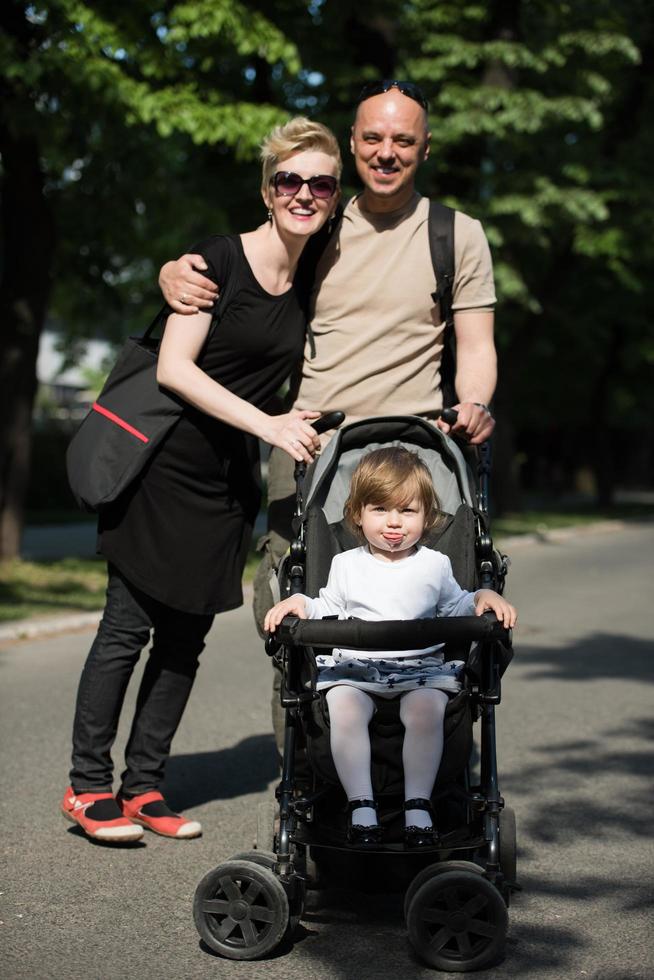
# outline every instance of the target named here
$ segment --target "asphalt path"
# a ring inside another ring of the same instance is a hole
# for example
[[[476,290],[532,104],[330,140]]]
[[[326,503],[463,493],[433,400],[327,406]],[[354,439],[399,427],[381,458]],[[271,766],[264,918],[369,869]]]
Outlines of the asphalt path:
[[[191,919],[192,898],[197,882],[210,868],[253,843],[256,804],[269,797],[277,773],[269,717],[270,670],[246,608],[219,617],[212,631],[196,686],[169,763],[166,790],[171,803],[204,824],[202,839],[177,843],[148,834],[145,843],[126,848],[95,845],[60,817],[57,806],[66,784],[71,720],[77,679],[91,638],[88,632],[5,645],[0,653],[2,768],[1,976],[11,980],[194,980],[198,978],[337,980],[435,976],[415,959],[404,933],[400,896],[365,896],[345,891],[312,900],[295,942],[264,963],[222,961],[201,946]],[[620,531],[584,534],[557,542],[514,549],[509,594],[520,610],[515,659],[505,678],[503,702],[497,713],[501,788],[518,817],[520,895],[512,904],[505,962],[478,975],[490,978],[648,980],[654,975],[651,934],[652,906],[651,772],[653,651],[650,606],[654,526],[643,524]],[[116,749],[120,761],[133,699],[128,701]]]

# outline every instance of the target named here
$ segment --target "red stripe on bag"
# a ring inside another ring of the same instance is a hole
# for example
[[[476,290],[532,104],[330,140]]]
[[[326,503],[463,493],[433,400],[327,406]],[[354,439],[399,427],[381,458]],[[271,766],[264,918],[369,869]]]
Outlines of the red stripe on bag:
[[[114,423],[118,425],[145,443],[149,443],[149,438],[122,419],[96,402],[92,404],[92,409],[101,414]]]

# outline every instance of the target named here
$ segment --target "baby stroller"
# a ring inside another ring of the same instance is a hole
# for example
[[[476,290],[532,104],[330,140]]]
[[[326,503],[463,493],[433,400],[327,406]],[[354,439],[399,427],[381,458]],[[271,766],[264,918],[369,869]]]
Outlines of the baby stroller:
[[[494,713],[501,696],[501,677],[512,658],[511,637],[491,613],[476,617],[408,621],[308,620],[286,617],[266,647],[282,669],[282,700],[286,720],[282,775],[274,803],[260,805],[256,849],[240,853],[207,874],[195,890],[194,915],[199,934],[211,949],[230,959],[251,960],[268,955],[293,930],[302,916],[307,887],[360,879],[364,888],[405,891],[404,909],[410,941],[423,962],[446,971],[475,970],[500,958],[508,926],[507,906],[516,884],[515,817],[499,793]],[[371,727],[373,784],[380,807],[383,842],[376,850],[358,851],[346,842],[346,798],[338,780],[329,749],[329,720],[325,699],[315,690],[316,668],[315,652],[336,647],[361,650],[422,648],[445,642],[445,658],[465,661],[462,691],[450,700],[445,717],[445,748],[433,795],[439,836],[434,847],[409,852],[403,845],[403,778],[401,751],[403,732],[396,700],[379,699]],[[489,444],[479,448],[476,482],[458,445],[429,422],[410,416],[361,420],[341,428],[312,466],[296,465],[295,539],[278,577],[282,597],[299,591],[315,596],[326,581],[333,555],[359,544],[342,519],[352,471],[366,451],[388,445],[402,445],[418,453],[430,469],[447,520],[425,543],[449,555],[459,585],[467,589],[484,587],[502,591],[508,562],[494,549],[488,530]],[[481,721],[479,776],[474,775],[473,722]],[[324,432],[342,423],[342,413],[330,413],[313,425]]]

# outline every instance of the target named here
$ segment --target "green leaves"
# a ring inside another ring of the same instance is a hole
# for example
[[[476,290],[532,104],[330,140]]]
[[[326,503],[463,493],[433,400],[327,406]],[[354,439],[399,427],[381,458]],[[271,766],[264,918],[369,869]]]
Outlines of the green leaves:
[[[33,88],[57,93],[56,108],[84,108],[90,98],[121,111],[126,124],[154,124],[160,136],[168,138],[174,131],[186,134],[196,143],[228,143],[241,158],[253,155],[265,131],[288,116],[282,107],[247,100],[243,75],[235,70],[247,55],[294,74],[301,67],[296,46],[262,14],[231,0],[200,0],[173,5],[167,14],[150,3],[133,3],[128,15],[113,5],[83,3],[79,0],[50,0],[41,7],[41,31],[27,47],[8,35],[2,36],[0,52],[8,66],[7,79],[23,88],[27,98]],[[53,108],[49,99],[36,103],[46,113]]]
[[[271,64],[282,62],[291,74],[298,72],[301,66],[298,50],[281,31],[259,12],[253,10],[244,4],[230,0],[193,0],[193,2],[179,3],[172,9],[169,20],[170,28],[164,35],[164,43],[168,45],[186,45],[192,38],[213,39],[220,36],[240,55],[255,55]]]
[[[52,308],[72,331],[87,332],[96,312],[101,332],[118,334],[141,322],[143,306],[155,301],[157,265],[208,233],[250,227],[262,217],[256,148],[265,132],[297,111],[316,116],[334,128],[346,149],[353,101],[365,78],[408,77],[422,85],[431,105],[432,154],[418,175],[420,190],[481,218],[494,251],[503,384],[511,384],[514,403],[529,403],[537,393],[540,407],[528,416],[529,426],[566,416],[564,394],[579,383],[578,420],[590,423],[591,405],[606,402],[621,420],[628,390],[645,388],[652,287],[654,199],[650,162],[654,153],[651,67],[652,5],[644,0],[567,0],[553,5],[549,0],[479,0],[360,0],[355,6],[302,0],[129,0],[44,0],[36,5],[7,0],[0,6],[0,54],[4,70],[2,116],[12,134],[38,139],[48,198],[59,230]],[[346,194],[360,186],[348,152],[344,153]],[[608,384],[605,399],[596,392]]]

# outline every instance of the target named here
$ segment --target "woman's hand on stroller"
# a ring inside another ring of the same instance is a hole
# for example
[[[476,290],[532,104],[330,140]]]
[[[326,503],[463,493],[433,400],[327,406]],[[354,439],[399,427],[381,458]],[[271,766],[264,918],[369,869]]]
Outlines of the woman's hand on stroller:
[[[300,411],[295,410],[282,415],[268,416],[264,429],[259,434],[262,439],[272,445],[283,449],[297,462],[311,463],[320,449],[320,439],[310,424],[310,420],[316,420],[321,414],[317,412],[304,410]]]
[[[274,633],[276,629],[286,615],[294,615],[301,619],[307,619],[305,602],[303,595],[293,595],[278,603],[267,612],[264,621],[264,630],[270,633]]]
[[[517,610],[501,596],[492,590],[483,589],[476,592],[474,600],[475,606],[475,612],[477,616],[481,616],[484,612],[489,611],[493,612],[506,629],[514,627],[517,621]]]

